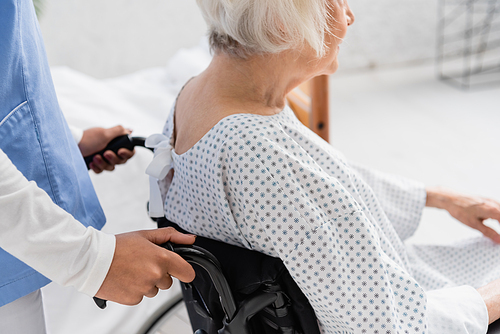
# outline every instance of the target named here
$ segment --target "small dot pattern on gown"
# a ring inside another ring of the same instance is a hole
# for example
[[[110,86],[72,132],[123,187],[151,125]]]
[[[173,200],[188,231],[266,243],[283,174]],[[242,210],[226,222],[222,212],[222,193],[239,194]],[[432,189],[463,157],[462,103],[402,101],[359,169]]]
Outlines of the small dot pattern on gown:
[[[424,187],[419,183],[373,171],[347,162],[344,156],[301,124],[287,106],[281,113],[273,116],[262,116],[250,114],[235,114],[222,119],[196,144],[184,154],[178,155],[173,151],[173,166],[175,173],[168,191],[162,184],[166,217],[192,233],[256,250],[282,259],[292,276],[309,300],[317,316],[321,331],[327,333],[428,333],[426,313],[426,293],[412,274],[412,268],[403,241],[412,235],[419,223],[426,196]],[[171,138],[173,130],[173,111],[164,129],[166,135]]]

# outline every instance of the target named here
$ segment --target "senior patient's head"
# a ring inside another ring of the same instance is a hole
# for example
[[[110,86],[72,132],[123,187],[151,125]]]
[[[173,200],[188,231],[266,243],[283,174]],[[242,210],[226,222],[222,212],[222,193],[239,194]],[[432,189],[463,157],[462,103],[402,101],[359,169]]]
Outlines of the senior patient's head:
[[[197,0],[198,4],[209,27],[210,45],[215,55],[223,54],[244,60],[248,60],[258,56],[278,58],[288,64],[292,62],[306,70],[312,75],[327,74],[334,73],[338,66],[337,59],[340,44],[346,33],[347,26],[353,24],[354,18],[346,0],[296,0],[292,1],[246,0]]]
[[[174,121],[175,125],[174,138],[176,152],[185,152],[194,145],[218,122],[229,115],[241,114],[275,115],[285,110],[287,94],[302,83],[316,76],[335,72],[338,66],[337,57],[340,45],[346,33],[348,26],[353,23],[354,17],[345,0],[196,0],[209,27],[210,42],[214,57],[207,69],[187,83],[179,95],[174,110]]]

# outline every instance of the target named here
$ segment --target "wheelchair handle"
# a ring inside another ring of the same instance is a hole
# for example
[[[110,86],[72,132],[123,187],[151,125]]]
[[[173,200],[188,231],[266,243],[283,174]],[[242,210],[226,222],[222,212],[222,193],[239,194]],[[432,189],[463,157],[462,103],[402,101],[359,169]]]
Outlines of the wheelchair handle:
[[[211,253],[204,249],[193,245],[179,245],[168,242],[160,246],[179,255],[190,264],[195,264],[207,271],[221,299],[221,304],[226,315],[227,322],[231,322],[235,316],[237,308],[228,283],[224,276],[223,276],[220,264],[216,258]],[[96,297],[92,297],[98,308],[105,309],[107,305],[107,301]]]
[[[222,272],[221,266],[218,260],[208,251],[195,245],[179,245],[168,242],[162,246],[178,254],[189,263],[197,265],[204,269],[209,275],[220,298],[221,305],[226,316],[226,320],[228,323],[232,321],[237,314],[237,308],[229,285]]]
[[[133,150],[135,146],[145,147],[145,137],[132,137],[128,135],[122,135],[112,139],[104,149],[100,151],[85,157],[84,158],[87,168],[90,169],[90,164],[93,160],[96,155],[101,155],[104,160],[103,153],[106,151],[110,150],[117,154],[118,150],[122,148],[125,148],[131,151]]]

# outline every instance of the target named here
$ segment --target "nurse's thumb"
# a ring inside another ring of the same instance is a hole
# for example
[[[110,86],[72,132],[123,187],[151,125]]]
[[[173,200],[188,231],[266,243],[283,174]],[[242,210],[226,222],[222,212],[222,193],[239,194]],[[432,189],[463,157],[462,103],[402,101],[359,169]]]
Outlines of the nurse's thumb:
[[[158,245],[164,244],[169,241],[173,243],[180,244],[187,244],[189,245],[194,243],[196,236],[189,234],[184,234],[178,231],[171,227],[165,227],[167,228],[162,228],[154,230],[150,230],[142,231],[147,239],[152,242]]]
[[[117,125],[117,126],[106,129],[105,130],[107,138],[111,139],[110,140],[115,138],[119,136],[130,134],[132,133],[132,130],[131,129],[127,129],[120,125]]]
[[[161,258],[165,263],[165,267],[169,275],[175,277],[184,282],[191,282],[195,277],[194,269],[180,256],[174,252],[163,249],[165,257]],[[155,244],[160,245],[170,241],[177,244],[193,244],[197,236],[181,233],[171,227],[163,228],[155,230],[142,231],[144,237]]]

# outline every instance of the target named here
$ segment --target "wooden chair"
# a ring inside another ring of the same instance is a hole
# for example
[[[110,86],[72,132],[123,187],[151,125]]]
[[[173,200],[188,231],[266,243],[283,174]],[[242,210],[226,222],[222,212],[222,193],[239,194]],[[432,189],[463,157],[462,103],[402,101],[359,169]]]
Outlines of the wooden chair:
[[[290,106],[300,121],[328,142],[329,140],[329,101],[328,76],[323,75],[314,78],[293,90],[287,97]]]

